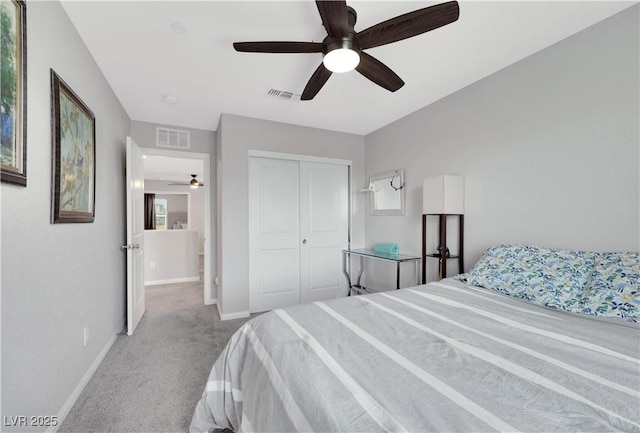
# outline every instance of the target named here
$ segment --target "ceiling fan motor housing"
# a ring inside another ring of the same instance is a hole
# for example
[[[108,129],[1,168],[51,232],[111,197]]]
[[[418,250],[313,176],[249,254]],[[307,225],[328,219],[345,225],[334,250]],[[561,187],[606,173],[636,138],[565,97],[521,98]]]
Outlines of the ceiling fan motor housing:
[[[350,53],[350,61],[346,61],[344,58],[340,60],[340,63],[347,64],[351,63],[349,66],[337,65],[333,68],[329,67],[333,72],[345,72],[353,69],[359,62],[360,54],[362,50],[357,40],[354,28],[357,18],[357,12],[352,8],[347,5],[348,35],[343,37],[339,36],[334,36],[328,35],[323,41],[322,52],[324,56],[333,51],[338,50],[348,50],[356,54],[356,56]],[[330,65],[325,61],[325,66]]]
[[[344,48],[353,50],[360,54],[361,49],[355,37],[356,31],[355,33],[354,27],[357,20],[357,12],[351,7],[347,5],[348,31],[348,35],[344,37],[328,36],[323,40],[323,54],[325,55],[332,50]]]
[[[361,48],[357,41],[352,36],[350,33],[349,37],[344,38],[330,37],[325,38],[323,42],[323,54],[325,55],[331,51],[338,49],[349,49],[356,52],[356,53],[360,54]]]

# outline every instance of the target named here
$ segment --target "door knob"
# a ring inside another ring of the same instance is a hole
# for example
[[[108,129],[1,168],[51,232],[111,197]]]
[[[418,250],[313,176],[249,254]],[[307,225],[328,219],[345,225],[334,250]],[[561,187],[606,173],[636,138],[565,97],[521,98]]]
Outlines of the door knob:
[[[307,239],[303,239],[302,242],[304,244],[308,243],[307,242]]]

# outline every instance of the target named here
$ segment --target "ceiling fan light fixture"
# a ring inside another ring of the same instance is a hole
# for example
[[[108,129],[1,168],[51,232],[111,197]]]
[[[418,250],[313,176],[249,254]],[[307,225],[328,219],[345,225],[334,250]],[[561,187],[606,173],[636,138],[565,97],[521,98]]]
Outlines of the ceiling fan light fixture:
[[[192,174],[192,178],[189,184],[191,188],[196,189],[199,187],[199,182],[196,177],[196,175]]]
[[[324,66],[329,70],[335,73],[341,73],[348,72],[356,68],[360,61],[360,57],[357,52],[349,48],[339,48],[328,52],[323,59]]]
[[[349,38],[336,38],[334,39],[329,39],[323,52],[324,53],[323,62],[325,68],[334,73],[341,73],[348,72],[356,68],[360,62],[359,45]]]

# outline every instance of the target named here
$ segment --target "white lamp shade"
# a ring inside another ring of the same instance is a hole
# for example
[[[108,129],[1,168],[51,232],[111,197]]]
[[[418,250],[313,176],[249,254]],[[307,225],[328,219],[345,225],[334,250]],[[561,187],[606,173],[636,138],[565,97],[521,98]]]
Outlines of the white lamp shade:
[[[431,177],[424,179],[423,186],[423,214],[464,214],[464,178],[460,176],[448,175],[441,175],[439,176]]]

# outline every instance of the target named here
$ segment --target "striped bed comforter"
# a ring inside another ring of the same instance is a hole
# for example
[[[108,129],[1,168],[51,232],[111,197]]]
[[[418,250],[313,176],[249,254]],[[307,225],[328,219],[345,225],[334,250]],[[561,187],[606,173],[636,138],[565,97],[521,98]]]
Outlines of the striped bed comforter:
[[[276,310],[250,320],[233,336],[212,369],[203,397],[195,409],[190,432],[204,432],[214,428],[226,428],[236,431],[309,431],[330,432],[347,431],[474,432],[497,431],[549,432],[640,432],[640,326],[620,321],[605,321],[544,308],[448,279],[441,282],[390,292],[344,298]]]

